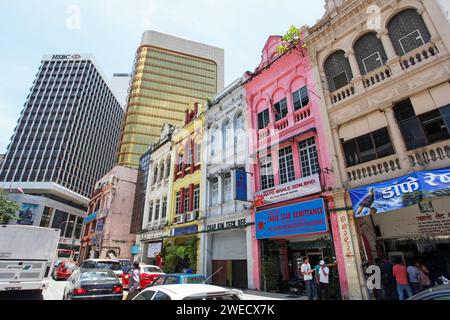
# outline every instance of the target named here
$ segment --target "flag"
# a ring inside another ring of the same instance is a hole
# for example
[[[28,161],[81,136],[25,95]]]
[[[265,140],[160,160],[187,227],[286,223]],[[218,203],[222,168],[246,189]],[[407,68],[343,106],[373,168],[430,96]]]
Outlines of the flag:
[[[19,186],[17,189],[18,192],[24,194],[24,193],[23,189]]]

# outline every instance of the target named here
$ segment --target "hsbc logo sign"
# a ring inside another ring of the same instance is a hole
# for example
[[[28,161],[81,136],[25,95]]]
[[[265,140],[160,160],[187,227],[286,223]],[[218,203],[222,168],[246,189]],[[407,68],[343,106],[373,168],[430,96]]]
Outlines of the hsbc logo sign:
[[[63,60],[76,59],[80,59],[81,57],[82,56],[78,54],[75,54],[71,55],[54,55],[52,56],[52,60]]]

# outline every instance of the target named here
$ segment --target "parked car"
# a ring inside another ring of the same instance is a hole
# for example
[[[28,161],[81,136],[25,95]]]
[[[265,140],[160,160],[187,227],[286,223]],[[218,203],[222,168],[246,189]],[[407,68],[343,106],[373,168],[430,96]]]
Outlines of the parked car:
[[[145,288],[153,282],[155,278],[162,276],[160,275],[164,275],[164,273],[159,267],[151,265],[141,265],[140,268],[140,288],[143,289]],[[128,288],[129,281],[132,274],[133,270],[131,267],[124,275],[122,279],[122,283],[124,287],[124,288]]]
[[[133,298],[133,300],[242,300],[243,292],[239,290],[229,289],[210,285],[200,284],[178,284],[174,285],[157,286],[145,289]]]
[[[84,261],[83,261],[81,265],[81,269],[109,269],[113,271],[116,275],[118,278],[122,278],[123,274],[123,273],[120,262],[118,260],[106,259],[88,259]]]
[[[130,269],[132,265],[131,260],[127,259],[118,259],[119,263],[120,262],[123,273],[127,273],[129,269]]]
[[[66,280],[71,276],[73,272],[78,266],[78,264],[70,260],[66,260],[64,261],[60,261],[56,267],[53,270],[52,278],[57,281],[61,279]]]
[[[163,285],[184,284],[206,284],[206,280],[207,280],[206,276],[198,274],[165,274],[159,276],[155,278],[153,282],[146,287],[151,287]]]
[[[112,270],[108,269],[80,269],[73,272],[72,276],[70,277],[64,290],[63,300],[123,300],[123,288],[120,281]]]
[[[450,301],[450,285],[443,285],[435,287],[426,290],[410,298],[409,300],[435,300]]]

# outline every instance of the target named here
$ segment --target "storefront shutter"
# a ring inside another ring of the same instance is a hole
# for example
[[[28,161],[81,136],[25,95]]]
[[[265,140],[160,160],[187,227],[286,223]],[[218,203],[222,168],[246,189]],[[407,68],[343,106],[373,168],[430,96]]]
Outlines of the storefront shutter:
[[[213,239],[212,244],[213,252],[212,256],[212,260],[247,260],[246,235],[246,231],[228,231],[224,232],[215,233],[212,238]]]

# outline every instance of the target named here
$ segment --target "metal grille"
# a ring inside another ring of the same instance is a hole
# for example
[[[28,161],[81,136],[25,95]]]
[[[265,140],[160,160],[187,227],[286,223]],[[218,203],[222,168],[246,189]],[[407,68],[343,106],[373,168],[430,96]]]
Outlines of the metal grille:
[[[1,273],[0,271],[0,279],[10,279],[14,278],[14,275],[16,274],[12,273]]]
[[[381,41],[377,36],[375,32],[371,32],[362,36],[355,44],[354,49],[359,68],[362,74],[366,74],[380,67],[385,64],[387,60],[387,56]]]
[[[19,278],[22,279],[39,279],[40,277],[40,273],[21,273]]]
[[[330,91],[334,91],[339,89],[347,85],[353,77],[353,75],[350,64],[348,60],[345,56],[345,52],[341,50],[334,53],[329,57],[327,59],[324,64],[324,68],[328,81]]]
[[[426,43],[430,42],[431,36],[421,16],[413,9],[408,9],[399,13],[389,22],[388,27],[389,35],[396,51],[397,55],[402,56]]]

